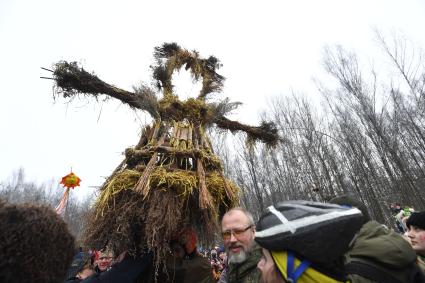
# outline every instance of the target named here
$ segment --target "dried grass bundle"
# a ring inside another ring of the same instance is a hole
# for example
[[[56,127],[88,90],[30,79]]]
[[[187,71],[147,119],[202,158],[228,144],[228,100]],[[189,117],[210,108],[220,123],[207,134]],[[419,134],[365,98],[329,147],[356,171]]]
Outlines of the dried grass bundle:
[[[190,70],[194,80],[199,80],[202,76],[203,80],[203,85],[198,98],[204,100],[209,93],[222,91],[224,77],[215,72],[219,68],[222,66],[217,57],[211,56],[207,59],[203,59],[199,58],[199,53],[195,51],[191,52],[182,48],[175,43],[165,43],[161,46],[155,48],[154,55],[157,61],[157,66],[153,68],[154,77],[157,81],[157,85],[159,89],[164,88],[164,96],[171,94],[173,87],[171,81],[172,75],[175,70],[180,70],[184,65],[186,70]]]
[[[113,197],[121,192],[120,191],[133,189],[133,188],[139,179],[141,174],[140,172],[132,170],[124,170],[116,175],[107,183],[99,196],[96,201],[95,206],[97,213],[103,215],[104,210],[109,208],[109,200],[115,198]]]
[[[273,122],[267,122],[263,121],[260,126],[255,127],[242,124],[236,121],[230,120],[223,116],[215,118],[215,122],[218,127],[224,129],[229,130],[232,132],[243,131],[247,133],[247,140],[248,144],[254,143],[258,140],[260,140],[266,144],[273,147],[281,140],[278,134],[278,130]]]
[[[106,83],[101,80],[94,74],[89,73],[82,68],[75,62],[61,61],[55,64],[53,75],[56,82],[56,86],[55,90],[57,94],[61,94],[65,97],[74,97],[79,94],[90,95],[96,98],[101,94],[105,94],[111,97],[118,99],[132,108],[144,110],[151,114],[154,118],[158,116],[157,99],[153,91],[146,86],[136,88],[137,92],[134,93],[120,89],[112,85]]]
[[[197,189],[197,185],[198,181],[196,177],[193,172],[188,171],[184,170],[179,170],[167,171],[163,168],[159,167],[154,170],[150,176],[150,186],[156,188],[166,188],[174,191],[180,197],[185,200]]]
[[[116,254],[126,250],[137,251],[143,247],[144,232],[143,228],[144,222],[145,210],[143,206],[143,201],[138,193],[128,189],[116,190],[116,194],[109,194],[109,198],[105,199],[102,203],[97,202],[90,214],[86,219],[84,238],[84,242],[88,247],[92,247],[97,249],[101,249],[108,245]]]
[[[152,191],[145,203],[146,220],[144,224],[146,236],[144,240],[146,241],[147,247],[151,250],[155,251],[155,256],[156,266],[159,266],[166,257],[167,259],[167,253],[170,251],[168,243],[172,238],[174,234],[184,227],[184,223],[188,223],[188,219],[184,217],[183,210],[184,202],[182,198],[177,195],[177,193],[172,190],[158,188]]]

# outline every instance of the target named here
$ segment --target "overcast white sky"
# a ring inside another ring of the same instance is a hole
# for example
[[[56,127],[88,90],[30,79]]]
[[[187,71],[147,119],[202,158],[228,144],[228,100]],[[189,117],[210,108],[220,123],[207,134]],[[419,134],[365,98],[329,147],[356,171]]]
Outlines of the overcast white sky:
[[[243,102],[244,106],[232,118],[253,124],[258,122],[258,114],[266,108],[266,98],[289,93],[291,89],[310,92],[314,90],[311,78],[321,72],[322,48],[326,45],[340,44],[358,52],[360,56],[370,56],[380,50],[375,46],[373,28],[377,28],[386,33],[399,32],[425,48],[425,0],[359,0],[235,1],[227,0],[205,1],[173,1],[37,0],[0,0],[0,86],[1,92],[0,115],[0,180],[5,180],[21,166],[25,169],[28,179],[40,183],[53,178],[58,179],[69,172],[70,168],[82,179],[81,187],[74,190],[76,194],[92,191],[91,186],[99,186],[120,162],[125,148],[137,143],[141,124],[149,121],[143,114],[134,112],[124,105],[111,101],[97,103],[93,100],[67,102],[63,98],[55,101],[52,96],[52,81],[39,79],[50,74],[39,67],[50,67],[59,60],[80,61],[87,70],[95,72],[100,78],[121,88],[131,90],[131,86],[141,81],[150,82],[153,48],[165,42],[176,42],[185,48],[198,50],[203,57],[214,55],[225,65],[218,71],[227,78],[222,96]],[[186,95],[196,87],[182,88],[180,93]],[[182,74],[181,82],[190,80]]]

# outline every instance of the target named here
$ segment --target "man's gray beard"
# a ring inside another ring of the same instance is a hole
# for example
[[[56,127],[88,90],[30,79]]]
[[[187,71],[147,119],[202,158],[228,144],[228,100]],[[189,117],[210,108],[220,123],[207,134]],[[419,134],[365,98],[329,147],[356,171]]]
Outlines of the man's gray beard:
[[[228,254],[228,262],[231,263],[236,264],[241,263],[247,260],[251,254],[251,252],[253,244],[251,244],[248,248],[248,250],[245,250],[243,247],[239,253],[233,253],[229,250],[227,254]]]
[[[229,263],[241,263],[245,261],[248,257],[248,253],[244,250],[242,249],[239,253],[233,254],[233,253],[229,251],[228,259]]]

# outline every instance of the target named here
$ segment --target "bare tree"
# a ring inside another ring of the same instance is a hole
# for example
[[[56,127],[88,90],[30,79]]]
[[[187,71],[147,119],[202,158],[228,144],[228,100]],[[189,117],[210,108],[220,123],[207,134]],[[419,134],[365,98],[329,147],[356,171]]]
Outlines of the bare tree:
[[[425,95],[425,67],[423,63],[423,51],[412,48],[407,41],[394,37],[391,45],[381,34],[377,33],[378,42],[392,65],[391,76],[381,76],[373,69],[365,71],[356,55],[339,46],[324,49],[324,68],[333,80],[327,87],[324,83],[318,83],[318,93],[323,99],[323,105],[314,107],[310,101],[293,92],[289,97],[278,97],[274,99],[265,115],[266,119],[274,121],[284,142],[271,150],[261,145],[251,150],[236,142],[233,161],[227,168],[238,184],[245,191],[241,201],[256,214],[265,207],[280,200],[299,199],[326,201],[330,198],[343,193],[353,195],[368,206],[373,218],[390,225],[393,220],[389,208],[390,203],[399,202],[419,210],[425,209],[425,194],[422,189],[425,183]]]

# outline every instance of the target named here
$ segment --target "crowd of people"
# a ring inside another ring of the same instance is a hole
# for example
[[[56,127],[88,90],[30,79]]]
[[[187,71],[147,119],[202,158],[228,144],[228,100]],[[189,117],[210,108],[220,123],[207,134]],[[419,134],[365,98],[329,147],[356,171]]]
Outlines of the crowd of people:
[[[74,239],[63,220],[54,211],[47,207],[27,204],[11,204],[0,200],[0,282],[87,283],[113,282],[130,283],[136,282],[211,283],[252,283],[256,282],[271,283],[291,282],[308,283],[364,282],[369,283],[425,282],[425,211],[405,213],[399,220],[404,229],[402,234],[371,219],[365,205],[351,196],[339,196],[326,203],[303,201],[287,201],[268,207],[258,221],[254,221],[252,214],[242,207],[231,208],[221,218],[221,236],[222,244],[211,248],[199,248],[197,234],[193,227],[183,227],[176,237],[170,240],[170,258],[164,264],[166,268],[154,268],[155,254],[147,250],[135,255],[126,251],[118,255],[106,247],[102,251],[74,249]]]

